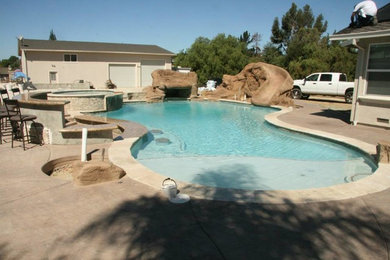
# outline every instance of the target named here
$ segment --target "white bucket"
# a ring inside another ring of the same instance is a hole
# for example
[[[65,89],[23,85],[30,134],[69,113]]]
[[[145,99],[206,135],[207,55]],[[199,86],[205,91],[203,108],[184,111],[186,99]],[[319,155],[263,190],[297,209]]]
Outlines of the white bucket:
[[[177,187],[176,182],[172,179],[168,178],[164,180],[162,184],[162,188],[165,195],[170,199],[172,199],[176,197],[177,195]],[[168,183],[166,182],[171,181]]]

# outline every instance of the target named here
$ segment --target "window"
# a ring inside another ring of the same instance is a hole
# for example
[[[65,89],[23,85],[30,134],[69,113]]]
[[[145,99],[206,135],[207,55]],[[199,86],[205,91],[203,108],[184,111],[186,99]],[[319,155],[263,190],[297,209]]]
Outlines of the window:
[[[312,75],[311,75],[306,78],[306,81],[317,81],[318,80],[319,74],[314,74]]]
[[[332,81],[332,74],[321,74],[320,81]]]
[[[49,79],[50,83],[56,83],[57,81],[57,72],[49,72]]]
[[[77,62],[77,55],[75,54],[64,54],[64,61],[69,62]]]
[[[384,44],[374,44],[370,46],[368,65],[367,72],[367,85],[366,94],[383,95],[390,95],[390,43]]]
[[[345,74],[340,74],[339,78],[339,82],[346,82],[347,80],[347,78]]]

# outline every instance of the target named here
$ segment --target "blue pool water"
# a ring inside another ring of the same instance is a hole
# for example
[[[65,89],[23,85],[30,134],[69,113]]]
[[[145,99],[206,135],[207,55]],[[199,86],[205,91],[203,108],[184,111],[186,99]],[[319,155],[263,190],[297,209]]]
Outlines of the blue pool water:
[[[283,189],[299,189],[323,187],[357,180],[373,173],[377,169],[369,157],[359,151],[337,143],[293,132],[272,126],[264,121],[264,115],[278,110],[271,108],[265,108],[222,102],[193,102],[182,101],[151,104],[141,103],[124,105],[120,110],[103,113],[98,115],[138,122],[146,126],[151,132],[132,149],[132,154],[138,161],[154,171],[178,180],[210,186],[255,190],[260,189],[266,190]]]

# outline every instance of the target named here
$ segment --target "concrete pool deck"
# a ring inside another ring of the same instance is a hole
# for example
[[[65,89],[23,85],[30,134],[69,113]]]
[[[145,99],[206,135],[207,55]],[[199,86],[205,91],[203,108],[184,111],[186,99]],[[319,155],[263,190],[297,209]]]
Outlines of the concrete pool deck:
[[[41,166],[48,161],[60,157],[80,154],[80,146],[65,146],[55,145],[35,146],[25,151],[19,147],[12,149],[9,142],[0,145],[1,178],[0,187],[0,259],[198,259],[334,259],[389,259],[390,218],[390,189],[350,199],[320,202],[296,203],[286,196],[282,203],[276,204],[207,200],[192,198],[191,203],[180,205],[171,204],[164,198],[159,190],[127,177],[116,182],[80,188],[68,181],[47,177],[41,171]],[[325,107],[305,101],[296,101],[300,108],[278,118],[283,122],[358,139],[372,145],[377,141],[390,139],[389,130],[361,126],[353,127],[338,118],[326,115]],[[109,144],[87,146],[89,151],[109,147]],[[210,194],[215,199],[222,194]],[[228,191],[225,195],[236,197]]]

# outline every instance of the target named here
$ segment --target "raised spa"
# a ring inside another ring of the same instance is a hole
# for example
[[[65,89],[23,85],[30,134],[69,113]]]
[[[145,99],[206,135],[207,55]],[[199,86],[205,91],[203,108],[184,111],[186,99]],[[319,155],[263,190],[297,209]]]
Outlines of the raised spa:
[[[290,190],[325,187],[358,180],[373,173],[378,168],[371,158],[361,151],[345,145],[327,140],[278,128],[271,125],[264,120],[264,115],[278,110],[271,108],[265,108],[222,102],[165,102],[154,104],[126,104],[119,110],[101,114],[108,117],[136,121],[146,126],[151,131],[148,135],[138,141],[131,149],[132,154],[138,161],[154,171],[163,175],[182,181],[208,186],[254,190]]]
[[[47,94],[47,100],[64,101],[70,101],[70,104],[68,106],[68,112],[90,112],[109,111],[116,110],[122,107],[123,99],[123,93],[117,93],[111,90],[93,90],[84,89],[82,90],[66,90],[56,91]]]

